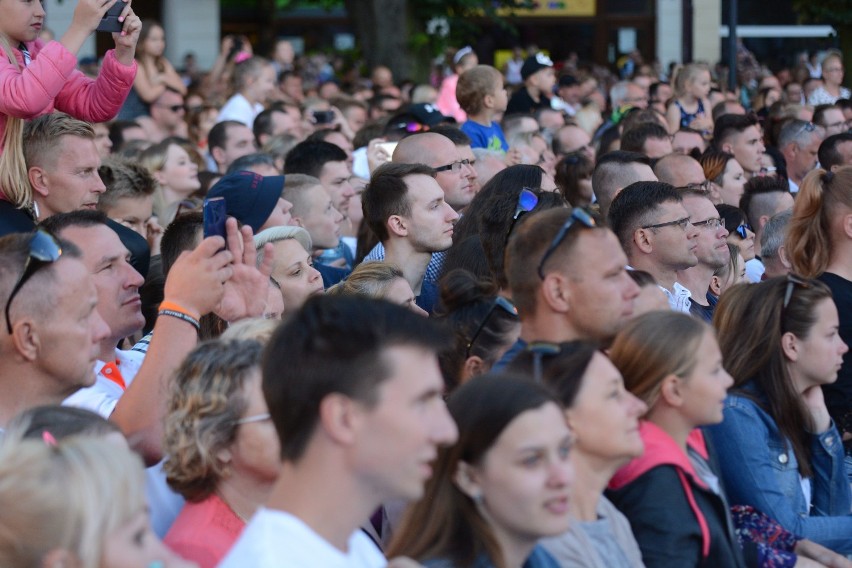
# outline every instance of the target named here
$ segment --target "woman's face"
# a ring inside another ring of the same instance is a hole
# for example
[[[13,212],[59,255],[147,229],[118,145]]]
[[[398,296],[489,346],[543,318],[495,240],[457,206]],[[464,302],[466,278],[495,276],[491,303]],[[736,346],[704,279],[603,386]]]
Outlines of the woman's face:
[[[727,242],[736,245],[739,249],[742,256],[745,261],[749,261],[755,258],[755,250],[754,233],[748,225],[744,223],[736,227],[728,228],[729,233],[727,238]]]
[[[233,443],[225,452],[230,458],[232,475],[261,484],[270,484],[277,479],[280,467],[280,446],[277,434],[270,419],[266,418],[237,425],[236,437]],[[246,409],[240,419],[261,417],[270,414],[262,393],[260,371],[256,368],[246,380],[242,394],[246,402]]]
[[[844,73],[844,68],[841,60],[837,57],[827,57],[822,64],[822,71],[823,79],[826,85],[834,86],[838,86],[843,83]]]
[[[565,413],[575,440],[574,458],[589,459],[591,464],[612,465],[622,464],[642,454],[643,445],[639,432],[639,418],[647,409],[645,404],[625,389],[623,379],[617,368],[602,353],[595,353],[582,378],[581,386],[572,405]]]
[[[383,296],[384,299],[407,308],[424,317],[428,317],[428,313],[415,303],[415,296],[407,280],[403,278],[396,278],[387,288]]]
[[[471,490],[482,496],[478,509],[489,523],[501,543],[532,543],[545,536],[554,536],[566,531],[569,524],[569,491],[573,478],[573,471],[569,458],[571,438],[563,413],[556,404],[549,402],[540,407],[523,412],[510,422],[484,456],[481,464],[469,467]]]
[[[187,196],[200,188],[200,182],[198,176],[198,167],[189,157],[188,153],[180,146],[172,144],[168,149],[164,166],[160,171],[155,173],[158,182],[164,187],[169,189],[178,194]]]
[[[800,390],[815,385],[829,384],[835,381],[842,362],[843,355],[849,350],[839,335],[838,330],[839,321],[837,309],[832,299],[828,298],[817,303],[815,310],[816,321],[806,338],[797,338],[796,360],[791,363],[798,372],[793,375],[801,377]]]
[[[733,379],[725,370],[722,365],[722,356],[715,336],[711,330],[706,330],[695,355],[696,361],[695,367],[688,377],[680,378],[681,386],[679,390],[683,403],[681,407],[681,414],[695,427],[718,423],[723,420],[723,404],[727,395],[727,391],[733,384]]]
[[[191,568],[197,565],[184,560],[168,549],[156,535],[151,528],[148,514],[146,508],[140,508],[139,512],[125,523],[105,536],[100,568],[149,568],[154,565],[164,568]]]
[[[299,309],[309,297],[324,292],[323,283],[320,273],[313,267],[310,253],[295,239],[288,239],[274,242],[275,254],[275,263],[272,275],[280,287],[285,307],[285,313],[291,313]]]
[[[158,57],[162,56],[165,50],[165,36],[163,28],[156,26],[152,26],[144,42],[142,51],[147,55],[154,57]]]
[[[722,179],[722,183],[719,189],[722,203],[734,206],[739,208],[740,199],[744,192],[744,187],[746,182],[743,169],[736,159],[731,159],[727,162]]]

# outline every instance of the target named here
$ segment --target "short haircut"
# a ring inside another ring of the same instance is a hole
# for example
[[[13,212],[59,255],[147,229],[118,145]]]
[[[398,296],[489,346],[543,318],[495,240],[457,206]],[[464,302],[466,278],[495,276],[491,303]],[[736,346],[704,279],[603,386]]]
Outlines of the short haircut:
[[[630,251],[634,231],[649,223],[660,205],[669,202],[682,203],[682,195],[672,185],[661,182],[636,182],[626,187],[615,197],[609,209],[608,216],[609,225],[617,236],[622,247],[626,252]]]
[[[449,346],[448,338],[443,328],[406,308],[383,301],[340,295],[311,298],[276,331],[265,350],[262,366],[264,395],[281,443],[281,460],[298,461],[304,454],[318,426],[321,402],[329,395],[337,394],[356,400],[370,408],[379,403],[381,386],[397,369],[392,368],[384,355],[387,349],[397,347],[414,347],[436,352]],[[371,434],[382,436],[381,431]]]
[[[74,211],[61,213],[50,216],[41,222],[40,226],[54,235],[59,235],[68,228],[73,227],[89,228],[103,225],[108,227],[108,217],[103,212],[95,210],[76,210]]]
[[[216,123],[208,134],[208,146],[211,152],[213,148],[220,148],[224,149],[227,143],[228,137],[228,128],[234,126],[246,126],[242,123],[234,120],[227,120]]]
[[[766,176],[760,177],[754,176],[744,185],[744,192],[740,199],[739,206],[753,225],[756,226],[760,217],[766,215],[772,215],[775,211],[778,198],[783,194],[789,194],[789,186],[786,180],[772,176]]]
[[[841,110],[840,108],[834,104],[820,104],[822,105],[817,105],[814,109],[812,120],[813,123],[821,126],[826,127],[825,120],[825,113],[830,110],[834,109]]]
[[[782,149],[791,143],[795,143],[800,149],[810,143],[814,136],[821,136],[825,129],[807,121],[794,119],[786,122],[782,127],[778,136],[777,148]]]
[[[841,144],[852,141],[852,132],[846,132],[838,134],[832,135],[826,138],[821,144],[818,151],[818,158],[821,168],[830,171],[833,166],[839,166],[844,165],[844,159],[838,149]]]
[[[269,154],[261,152],[257,152],[240,157],[235,160],[227,169],[226,175],[241,171],[251,171],[252,168],[259,165],[265,165],[274,168],[276,167],[274,158]]]
[[[345,162],[347,158],[346,152],[334,144],[324,141],[304,141],[293,147],[288,153],[285,159],[284,174],[290,174],[299,173],[319,177],[325,164],[329,162]]]
[[[629,151],[643,153],[645,152],[644,148],[645,142],[649,139],[669,139],[670,135],[666,129],[658,123],[652,122],[641,122],[623,133],[621,137],[621,151]]]
[[[161,251],[164,276],[168,276],[169,271],[182,252],[194,250],[202,239],[201,232],[203,228],[203,212],[189,212],[176,216],[164,231],[161,243]]]
[[[714,126],[713,137],[713,144],[717,149],[721,149],[722,145],[727,142],[733,136],[741,133],[752,126],[757,126],[759,123],[759,118],[753,113],[744,115],[730,114],[724,114],[719,117]]]
[[[129,129],[136,128],[142,128],[136,121],[118,120],[111,123],[109,127],[109,137],[112,143],[114,152],[122,150],[125,142],[124,137],[124,132]]]
[[[23,151],[27,167],[51,165],[55,163],[56,154],[64,136],[73,136],[90,140],[94,140],[95,136],[94,128],[90,123],[76,119],[64,113],[55,112],[40,116],[26,123],[23,132]]]
[[[234,66],[232,79],[234,88],[238,91],[247,86],[249,80],[258,77],[266,66],[270,65],[268,60],[259,56],[253,56],[239,63]]]
[[[299,216],[304,213],[304,209],[307,203],[307,197],[311,190],[318,186],[322,187],[320,180],[316,177],[304,174],[292,174],[285,176],[285,180],[282,193],[282,197],[294,205],[291,212],[295,216]]]
[[[430,132],[442,135],[450,140],[456,146],[470,146],[472,143],[470,137],[457,127],[452,125],[442,124],[431,128]]]
[[[786,210],[772,216],[764,227],[760,242],[761,258],[765,260],[773,258],[777,255],[781,246],[783,246],[786,238],[787,228],[792,217],[792,210]]]
[[[456,89],[456,98],[461,108],[468,114],[477,114],[483,110],[484,98],[489,95],[494,95],[502,86],[502,74],[492,66],[486,65],[478,65],[460,74]]]
[[[261,144],[260,137],[263,135],[271,136],[273,132],[273,117],[274,113],[279,113],[286,114],[282,109],[273,107],[263,111],[256,116],[252,125],[252,130],[259,147]]]
[[[120,199],[138,199],[153,195],[157,185],[156,181],[146,167],[134,162],[114,157],[104,159],[98,171],[100,177],[107,189],[98,199],[98,209],[105,212],[115,206]]]
[[[362,204],[364,215],[364,221],[382,242],[386,241],[389,237],[386,221],[393,215],[408,216],[411,212],[411,202],[408,197],[408,188],[405,178],[414,175],[426,175],[434,178],[436,174],[434,169],[423,164],[387,163],[382,165],[374,171],[368,184],[362,194]]]
[[[643,154],[635,152],[628,152],[619,150],[606,153],[599,157],[592,175],[592,185],[596,196],[602,207],[602,214],[605,214],[616,190],[624,187],[635,181],[635,175],[632,170],[625,167],[632,164],[645,165],[651,168],[651,160]]]
[[[297,241],[307,252],[311,252],[313,248],[311,237],[307,230],[300,227],[287,225],[271,227],[260,232],[254,236],[254,244],[257,251],[257,266],[261,265],[265,256],[263,249],[266,244],[292,239]]]

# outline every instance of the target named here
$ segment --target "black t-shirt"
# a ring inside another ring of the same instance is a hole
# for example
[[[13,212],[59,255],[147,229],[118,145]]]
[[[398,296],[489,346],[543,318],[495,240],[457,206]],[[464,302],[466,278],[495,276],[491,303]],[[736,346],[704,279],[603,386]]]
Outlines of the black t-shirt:
[[[14,233],[25,233],[35,231],[35,223],[31,216],[25,210],[18,208],[13,204],[6,200],[0,199],[0,237]]]
[[[823,390],[827,407],[838,428],[852,429],[852,419],[847,426],[843,418],[848,413],[852,413],[852,350],[843,355],[843,363],[835,383],[823,386]],[[852,282],[832,273],[825,273],[817,278],[827,285],[831,290],[839,315],[839,335],[846,344],[852,346]]]
[[[507,106],[506,114],[531,114],[541,108],[550,108],[550,99],[543,94],[540,95],[540,100],[537,102],[532,98],[526,88],[527,87],[523,87],[513,94]]]

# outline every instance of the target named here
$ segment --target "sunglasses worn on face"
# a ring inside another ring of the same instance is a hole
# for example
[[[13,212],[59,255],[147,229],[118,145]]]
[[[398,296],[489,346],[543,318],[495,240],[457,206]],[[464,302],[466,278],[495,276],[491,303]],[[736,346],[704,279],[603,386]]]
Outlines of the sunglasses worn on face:
[[[475,331],[472,335],[466,347],[466,359],[470,357],[470,352],[473,345],[485,327],[495,310],[499,307],[514,318],[518,317],[517,308],[508,300],[501,296],[496,296],[492,302],[488,310]]]
[[[579,207],[573,209],[571,215],[563,225],[546,250],[538,266],[538,274],[540,279],[544,280],[544,267],[547,261],[566,237],[570,229],[577,224],[590,228],[595,228],[597,224],[594,218],[585,210]]]
[[[735,233],[742,239],[746,239],[748,236],[748,232],[752,228],[747,224],[741,224],[734,229]]]
[[[10,308],[13,300],[21,289],[39,268],[57,261],[62,254],[61,246],[54,236],[40,228],[33,235],[29,245],[29,253],[22,274],[12,289],[4,310],[8,334],[12,334],[12,326],[10,318]]]

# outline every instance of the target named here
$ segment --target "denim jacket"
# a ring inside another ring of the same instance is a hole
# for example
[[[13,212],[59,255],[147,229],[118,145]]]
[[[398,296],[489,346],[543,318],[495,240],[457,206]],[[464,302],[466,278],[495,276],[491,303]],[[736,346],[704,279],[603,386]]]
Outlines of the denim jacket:
[[[833,423],[825,433],[811,436],[811,453],[813,476],[811,480],[812,501],[810,511],[802,490],[796,458],[788,441],[782,437],[775,422],[755,401],[743,396],[732,395],[725,401],[724,422],[706,429],[717,451],[722,476],[731,505],[749,505],[767,514],[787,530],[802,538],[807,538],[843,554],[852,553],[852,494],[845,470],[843,445],[839,434]]]

